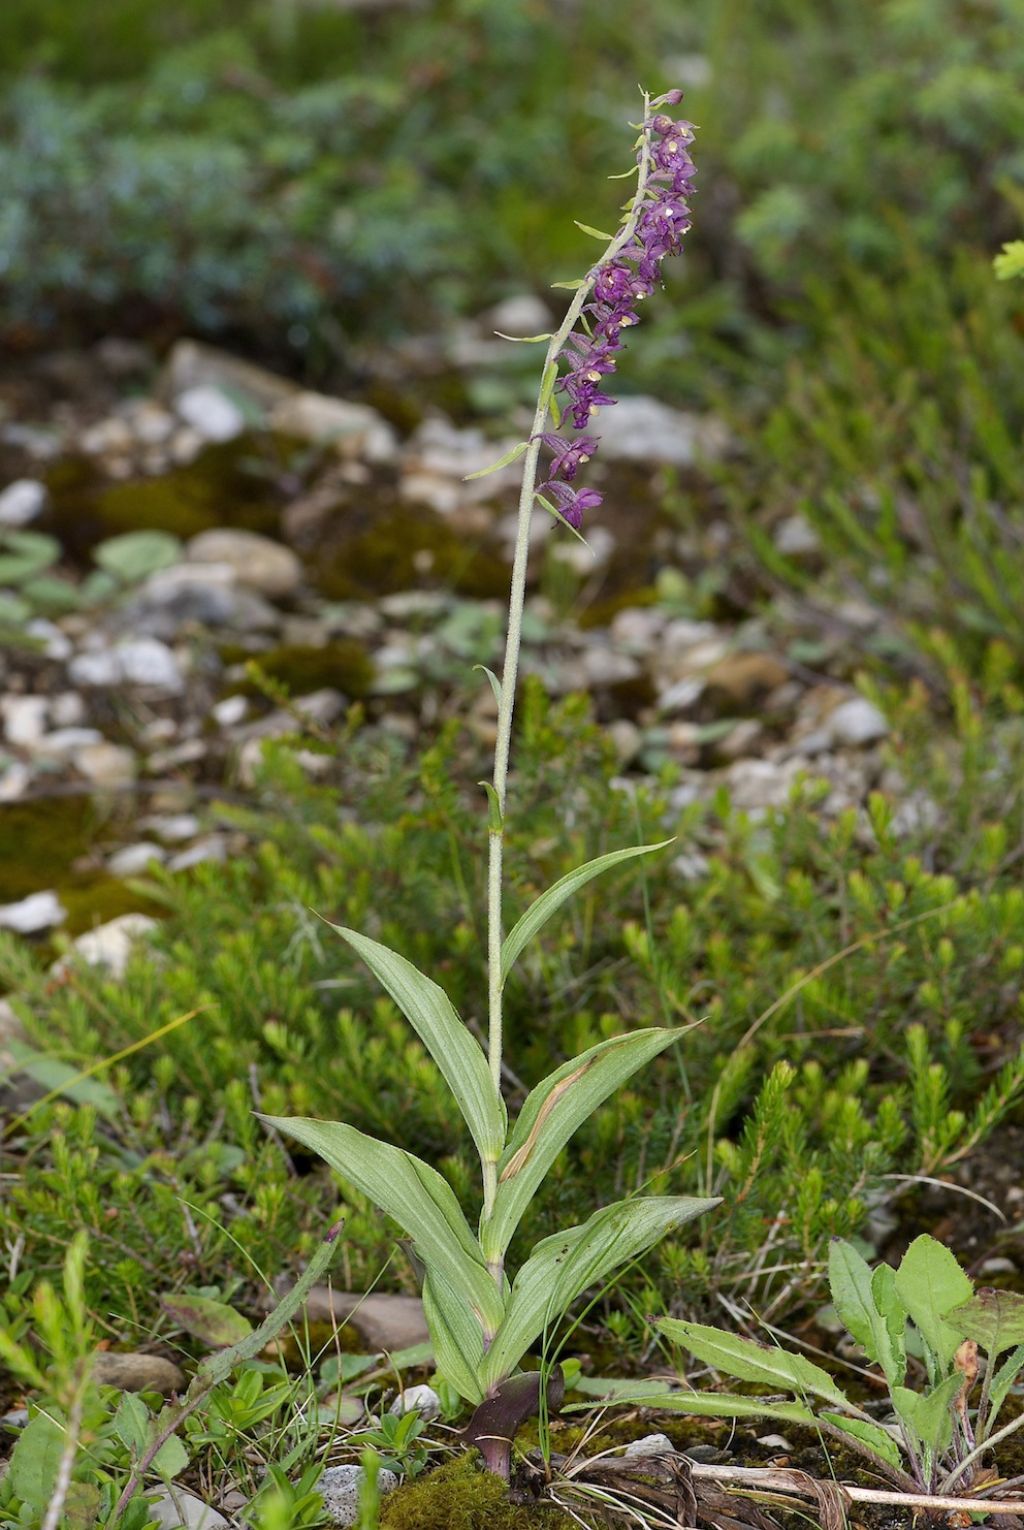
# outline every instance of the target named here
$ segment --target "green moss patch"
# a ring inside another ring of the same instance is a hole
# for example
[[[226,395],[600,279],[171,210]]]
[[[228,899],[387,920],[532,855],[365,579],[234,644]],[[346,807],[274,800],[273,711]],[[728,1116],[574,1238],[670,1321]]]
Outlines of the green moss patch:
[[[399,1488],[383,1501],[380,1517],[381,1530],[562,1530],[574,1525],[574,1521],[554,1507],[539,1505],[517,1505],[509,1501],[508,1486],[502,1479],[481,1469],[478,1455],[474,1452],[462,1455],[434,1471]]]

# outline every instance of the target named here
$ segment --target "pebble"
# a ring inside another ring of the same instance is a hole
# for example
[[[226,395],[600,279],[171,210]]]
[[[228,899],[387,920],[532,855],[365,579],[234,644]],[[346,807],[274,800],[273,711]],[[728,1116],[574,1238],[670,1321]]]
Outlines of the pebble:
[[[179,417],[207,443],[221,443],[233,440],[244,432],[246,425],[245,416],[236,403],[216,385],[199,383],[181,392],[174,400],[174,407]]]
[[[26,626],[26,633],[39,643],[45,656],[58,662],[63,662],[71,656],[73,648],[68,636],[53,622],[46,618],[38,617],[29,621]]]
[[[51,721],[56,728],[74,727],[82,724],[86,714],[85,705],[80,695],[74,691],[59,692],[49,699],[49,712]]]
[[[107,861],[107,869],[114,877],[129,877],[137,875],[147,870],[152,862],[161,863],[167,858],[167,851],[161,846],[145,840],[123,847],[110,856]]]
[[[36,934],[60,924],[66,919],[67,915],[54,891],[39,891],[16,902],[0,906],[0,927],[24,935]]]
[[[744,811],[755,811],[784,806],[788,800],[792,786],[801,768],[800,760],[788,761],[782,764],[760,759],[746,759],[735,762],[727,771],[725,777],[733,806]]]
[[[153,636],[122,640],[113,646],[99,651],[79,653],[69,664],[69,674],[74,684],[92,687],[113,687],[125,684],[134,684],[170,695],[180,694],[184,689],[184,680],[174,652],[165,643]]]
[[[589,644],[581,656],[582,678],[585,686],[600,687],[618,684],[637,679],[642,672],[640,663],[633,656],[596,644]]]
[[[8,695],[0,699],[0,717],[2,717],[5,737],[9,743],[18,747],[33,746],[43,735],[46,728],[48,702],[45,697],[26,695]]]
[[[623,1450],[623,1458],[641,1458],[658,1455],[675,1453],[675,1448],[670,1439],[663,1433],[653,1433],[628,1443]]]
[[[797,513],[787,517],[776,527],[773,538],[776,549],[781,553],[797,561],[812,560],[821,550],[821,543],[817,533],[803,515]]]
[[[194,814],[186,813],[158,814],[141,819],[138,827],[150,830],[166,843],[180,843],[193,838],[200,832],[200,821]]]
[[[37,480],[25,478],[13,481],[0,494],[0,527],[19,528],[30,524],[39,518],[47,507],[49,495],[45,484]]]
[[[227,844],[223,835],[211,834],[173,856],[167,862],[167,869],[173,872],[179,872],[205,862],[223,863],[227,858]]]
[[[508,296],[481,315],[480,323],[482,328],[518,337],[524,337],[547,332],[552,326],[552,316],[546,304],[532,292]]]
[[[169,1487],[161,1490],[159,1496],[147,1507],[147,1519],[156,1523],[163,1530],[220,1530],[231,1523],[222,1514],[191,1493],[181,1488]]]
[[[231,695],[216,703],[211,710],[211,716],[220,727],[229,728],[237,725],[243,721],[249,710],[249,702],[247,698],[241,695]]]
[[[389,1406],[388,1413],[399,1415],[414,1411],[419,1413],[426,1422],[436,1419],[442,1411],[440,1397],[433,1388],[425,1384],[411,1386],[402,1390]]]
[[[332,444],[341,455],[380,464],[392,461],[398,449],[393,429],[377,411],[366,405],[347,401],[312,391],[300,391],[280,401],[272,410],[269,423],[272,430],[310,442]]]
[[[34,743],[34,754],[38,759],[63,763],[69,761],[85,747],[103,742],[102,734],[97,729],[89,727],[66,727],[45,734]]]
[[[25,793],[32,782],[32,772],[27,765],[19,761],[12,761],[0,771],[0,803],[7,803],[19,800]]]
[[[93,1378],[98,1384],[111,1386],[127,1392],[154,1391],[166,1396],[182,1391],[185,1383],[184,1375],[178,1366],[164,1357],[137,1352],[101,1352],[95,1355],[93,1363]]]
[[[764,698],[788,679],[788,669],[779,659],[768,653],[733,653],[722,658],[710,668],[706,675],[706,697],[709,705],[716,714],[728,714],[735,709],[746,710]]]
[[[278,612],[253,590],[239,588],[236,570],[228,563],[181,563],[158,571],[148,577],[129,604],[122,608],[121,619],[131,631],[143,629],[160,638],[174,638],[184,624],[192,623],[212,627],[229,627],[241,633],[259,632],[274,628],[279,622]]]
[[[354,1526],[359,1520],[359,1495],[363,1474],[363,1467],[355,1465],[340,1465],[325,1468],[317,1488],[322,1496],[324,1511],[333,1524],[339,1526]],[[398,1476],[387,1468],[381,1468],[378,1473],[377,1484],[381,1497],[391,1492],[398,1486]]]
[[[600,426],[602,461],[627,461],[668,464],[680,467],[691,467],[701,457],[715,459],[723,455],[727,437],[722,423],[716,419],[676,410],[652,397],[634,396],[619,399],[615,406],[602,412]]]
[[[73,950],[89,966],[104,967],[113,978],[122,978],[127,967],[133,945],[159,926],[155,919],[140,913],[129,913],[117,917],[77,937],[72,943]]]
[[[854,697],[836,707],[827,720],[828,731],[835,744],[840,746],[861,747],[881,740],[889,735],[889,726],[884,716],[874,704],[862,697]]]
[[[232,569],[238,582],[268,597],[276,599],[293,595],[302,582],[302,564],[291,549],[265,536],[245,530],[224,529],[204,532],[191,539],[187,546],[186,555],[190,563],[224,565]]]
[[[128,786],[135,780],[137,764],[134,753],[128,748],[104,741],[84,745],[73,757],[74,768],[98,788],[112,790]]]

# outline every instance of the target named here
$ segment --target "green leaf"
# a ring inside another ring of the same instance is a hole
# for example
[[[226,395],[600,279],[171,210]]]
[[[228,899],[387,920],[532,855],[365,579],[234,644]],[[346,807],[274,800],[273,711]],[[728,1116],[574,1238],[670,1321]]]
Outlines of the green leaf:
[[[578,229],[592,237],[609,245],[614,236],[574,219],[573,222]]]
[[[504,1103],[494,1084],[481,1047],[464,1026],[444,991],[403,957],[383,945],[344,927],[332,925],[364,960],[414,1028],[441,1071],[467,1123],[482,1160],[496,1162],[507,1139],[507,1118]]]
[[[365,1135],[347,1124],[268,1116],[263,1118],[287,1135],[309,1147],[392,1218],[410,1235],[427,1268],[436,1267],[461,1291],[464,1303],[473,1310],[484,1333],[496,1333],[505,1312],[502,1298],[484,1264],[479,1244],[474,1238],[450,1186],[436,1171],[414,1155]]]
[[[488,1351],[482,1378],[488,1386],[510,1375],[542,1330],[563,1315],[584,1290],[599,1283],[614,1269],[640,1256],[671,1231],[720,1204],[720,1200],[683,1197],[644,1197],[615,1203],[596,1212],[587,1222],[542,1240],[519,1270],[506,1303],[506,1316]]]
[[[24,531],[8,531],[0,534],[0,584],[19,584],[45,571],[58,562],[61,554],[60,544],[52,537],[40,533]]]
[[[894,1377],[888,1378],[891,1384],[902,1381],[906,1373],[906,1353],[907,1313],[897,1291],[895,1270],[887,1264],[881,1264],[874,1270],[872,1277],[872,1296],[876,1309],[885,1322],[896,1367]]]
[[[633,1405],[690,1416],[705,1416],[729,1418],[763,1418],[802,1424],[814,1424],[814,1413],[802,1403],[773,1402],[746,1395],[672,1389],[663,1385],[660,1392],[652,1383],[634,1382],[634,1391],[616,1389],[612,1395],[615,1402],[623,1406]],[[579,1411],[588,1405],[574,1405],[565,1411]]]
[[[868,1359],[881,1365],[887,1379],[893,1384],[902,1381],[906,1370],[905,1355],[900,1347],[895,1346],[886,1318],[876,1305],[870,1267],[854,1247],[843,1239],[832,1239],[829,1254],[829,1277],[833,1302],[840,1318],[863,1349]]]
[[[1024,276],[1024,241],[1018,240],[1004,243],[1001,252],[994,257],[993,264],[995,274],[998,280],[1007,280]]]
[[[503,822],[500,803],[497,792],[491,782],[481,780],[478,784],[484,789],[488,799],[488,833],[502,834]]]
[[[477,1404],[483,1400],[484,1392],[479,1376],[485,1352],[478,1325],[475,1333],[467,1333],[467,1324],[459,1318],[469,1318],[464,1302],[451,1302],[434,1272],[428,1269],[422,1290],[423,1305],[437,1368],[446,1380],[468,1403]]]
[[[979,1288],[971,1299],[951,1310],[948,1316],[950,1324],[955,1326],[962,1337],[975,1340],[993,1359],[1005,1351],[1024,1343],[1024,1296],[1014,1292],[992,1288]]]
[[[564,876],[543,893],[518,920],[504,940],[501,953],[501,976],[503,984],[522,950],[561,906],[577,891],[605,871],[628,860],[660,850],[674,842],[670,839],[663,842],[617,850],[598,857]]]
[[[551,332],[527,336],[517,336],[498,331],[493,332],[499,337],[515,343],[536,343],[548,341],[553,337]]]
[[[651,1028],[601,1042],[558,1068],[532,1090],[523,1106],[498,1167],[498,1186],[492,1216],[481,1221],[481,1241],[487,1260],[501,1259],[523,1214],[552,1163],[576,1130],[615,1089],[685,1032],[686,1028]]]
[[[177,1324],[211,1348],[225,1347],[241,1341],[252,1332],[252,1326],[248,1319],[227,1304],[199,1296],[171,1294],[160,1298],[160,1306]]]
[[[486,676],[490,684],[495,701],[500,709],[502,699],[501,684],[497,677],[491,669],[481,663],[473,666],[474,670],[481,670]]]
[[[160,1448],[153,1459],[152,1470],[165,1481],[170,1481],[188,1466],[190,1458],[182,1441],[175,1435],[171,1435]]]
[[[152,1418],[148,1408],[137,1394],[123,1393],[113,1418],[113,1429],[118,1438],[135,1459],[142,1455],[149,1441]]]
[[[669,1339],[685,1346],[701,1361],[737,1379],[785,1389],[800,1394],[813,1394],[844,1407],[850,1407],[848,1400],[827,1372],[804,1357],[708,1326],[675,1319],[660,1319],[656,1325]]]
[[[989,1391],[990,1404],[988,1418],[989,1433],[1004,1400],[1024,1367],[1024,1343],[1015,1348],[995,1373],[992,1380]]]
[[[499,459],[485,468],[464,476],[463,481],[470,481],[488,476],[493,473],[500,470],[516,461],[527,450],[529,442],[523,441],[518,443],[508,451]]]
[[[16,1496],[40,1514],[44,1512],[52,1494],[65,1441],[64,1428],[50,1417],[38,1412],[23,1430],[15,1445],[11,1456],[6,1480]]]
[[[14,1039],[6,1047],[15,1065],[11,1073],[22,1072],[48,1091],[61,1092],[77,1104],[90,1106],[103,1116],[114,1118],[121,1113],[121,1099],[111,1088],[96,1078],[82,1078],[81,1070],[66,1063],[55,1057],[40,1053],[24,1043]]]
[[[72,1481],[69,1485],[63,1507],[63,1516],[61,1522],[63,1530],[94,1530],[99,1520],[102,1498],[99,1486],[91,1482]]]
[[[883,1426],[867,1420],[855,1419],[839,1414],[823,1411],[821,1417],[843,1432],[866,1445],[873,1450],[895,1470],[900,1470],[903,1465],[902,1455],[898,1444]]]
[[[551,284],[553,289],[561,289],[575,291],[582,287],[585,283],[583,279],[572,280],[556,282]]]
[[[948,1366],[963,1337],[959,1328],[945,1320],[952,1309],[963,1304],[973,1295],[973,1285],[949,1249],[926,1233],[912,1242],[896,1271],[895,1288],[907,1312],[942,1370]]]
[[[123,583],[134,583],[159,570],[175,564],[181,557],[182,545],[179,538],[167,532],[153,530],[129,532],[106,539],[95,548],[93,556],[100,568]]]
[[[589,547],[590,545],[582,534],[566,520],[564,516],[554,503],[540,493],[535,493],[535,499],[550,515],[571,532],[582,545]],[[549,400],[549,404],[553,404],[553,400]]]
[[[963,1378],[959,1372],[947,1377],[927,1394],[920,1394],[902,1386],[891,1388],[891,1394],[895,1410],[922,1443],[936,1453],[944,1451],[952,1440],[954,1403],[962,1388]]]

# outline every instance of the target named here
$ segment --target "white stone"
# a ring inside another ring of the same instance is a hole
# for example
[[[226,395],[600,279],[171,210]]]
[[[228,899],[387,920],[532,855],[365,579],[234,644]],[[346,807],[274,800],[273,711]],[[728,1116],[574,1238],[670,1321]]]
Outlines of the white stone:
[[[107,862],[107,868],[112,875],[118,877],[128,877],[137,875],[146,871],[152,862],[162,863],[167,857],[167,851],[161,846],[145,840],[123,847],[110,856]]]
[[[40,891],[17,902],[0,906],[0,927],[22,934],[34,934],[62,923],[68,916],[53,891]]]
[[[72,944],[74,951],[90,966],[104,967],[114,978],[120,978],[125,973],[133,944],[157,927],[157,920],[140,913],[129,913],[113,919],[77,937]]]
[[[45,657],[61,662],[69,658],[73,650],[71,642],[65,633],[53,622],[46,618],[39,617],[27,622],[26,633],[40,643]]]
[[[581,662],[586,684],[595,687],[618,684],[636,679],[641,673],[640,665],[634,657],[597,644],[590,644],[582,653]]]
[[[123,419],[116,416],[112,416],[97,423],[83,431],[79,439],[79,448],[88,455],[105,456],[130,453],[134,443],[132,432],[127,422]]]
[[[239,588],[237,571],[231,564],[223,562],[186,562],[160,570],[149,576],[139,588],[124,615],[136,632],[141,625],[161,636],[173,637],[182,625],[193,622],[209,626],[229,626],[241,631],[258,631],[273,627],[278,623],[277,613],[253,590]]]
[[[270,415],[270,425],[273,430],[311,442],[331,442],[342,455],[377,462],[389,462],[394,458],[397,447],[394,431],[378,412],[370,407],[311,391],[303,391],[284,399],[275,406]]]
[[[585,544],[567,533],[562,540],[555,542],[552,548],[552,555],[581,576],[586,576],[605,563],[609,562],[616,548],[616,540],[608,529],[599,524],[584,528]]]
[[[733,806],[744,811],[760,811],[768,808],[784,806],[788,800],[792,786],[801,769],[801,762],[797,760],[780,765],[767,760],[747,759],[734,762],[725,775]]]
[[[78,654],[71,662],[68,673],[74,684],[110,688],[122,684],[140,685],[170,695],[180,694],[184,688],[184,681],[174,652],[163,642],[151,636],[124,640],[105,650]]]
[[[641,1458],[658,1455],[675,1453],[675,1448],[669,1438],[663,1433],[653,1433],[628,1443],[623,1450],[623,1458]]]
[[[797,513],[787,517],[776,527],[773,538],[776,549],[782,554],[798,560],[812,557],[821,551],[821,542],[816,531],[803,515]]]
[[[81,724],[85,716],[85,705],[80,695],[75,691],[59,692],[51,697],[49,703],[51,721],[56,728],[74,727]]]
[[[235,726],[243,721],[249,711],[249,703],[247,698],[241,695],[231,695],[216,703],[211,710],[211,715],[220,727],[226,728]]]
[[[502,300],[487,311],[481,318],[481,326],[488,330],[511,336],[523,337],[548,332],[552,326],[552,316],[546,304],[535,293],[514,294]]]
[[[223,863],[227,858],[227,845],[223,836],[212,833],[170,858],[167,863],[168,871],[179,872],[205,862]]]
[[[784,1435],[776,1433],[771,1433],[757,1437],[758,1443],[767,1448],[789,1452],[793,1450],[792,1444]]]
[[[234,401],[218,387],[210,384],[198,384],[179,393],[174,402],[175,409],[180,418],[205,441],[215,443],[231,441],[244,432],[246,425],[244,414]]]
[[[216,1510],[191,1493],[181,1488],[170,1486],[150,1505],[147,1511],[149,1519],[156,1521],[161,1530],[198,1530],[218,1530],[229,1525],[229,1521]]]
[[[159,404],[150,399],[132,400],[123,410],[124,416],[128,421],[134,435],[139,442],[147,446],[157,446],[167,441],[174,432],[176,422],[173,416]]]
[[[441,1401],[439,1395],[428,1385],[422,1384],[403,1389],[392,1402],[388,1410],[392,1414],[401,1415],[413,1411],[418,1412],[426,1422],[435,1419],[441,1414]]]
[[[601,461],[617,460],[690,466],[700,457],[716,458],[722,456],[726,436],[720,422],[712,418],[676,410],[654,398],[645,396],[619,398],[615,405],[601,410],[593,425],[601,440]]]
[[[0,526],[15,528],[25,526],[36,520],[46,508],[48,501],[48,492],[44,483],[31,479],[18,479],[9,484],[0,494]]]
[[[34,745],[42,736],[46,729],[48,698],[37,696],[11,694],[0,699],[0,715],[3,721],[4,734],[8,742],[17,747],[28,747]]]
[[[30,768],[21,761],[12,761],[0,771],[0,803],[17,801],[24,795],[31,783],[32,775]]]
[[[186,555],[190,564],[226,565],[233,570],[239,583],[271,598],[288,597],[296,591],[302,580],[302,564],[291,549],[260,534],[244,530],[220,529],[200,533],[188,543]]]
[[[189,813],[153,815],[140,821],[139,827],[150,830],[167,843],[181,843],[192,838],[199,833],[201,826],[198,817]]]
[[[132,784],[136,775],[136,759],[132,750],[104,740],[83,746],[72,758],[75,769],[97,787],[108,789],[120,788]]]
[[[665,611],[655,607],[624,608],[616,613],[611,622],[610,633],[613,643],[644,655],[657,643],[666,625]]]
[[[874,704],[862,697],[854,697],[836,707],[827,720],[828,731],[835,744],[853,747],[865,746],[878,741],[888,736],[889,726],[884,716]]]
[[[341,1465],[325,1468],[317,1488],[323,1497],[324,1512],[336,1526],[352,1526],[358,1522],[360,1485],[363,1477],[363,1467],[355,1465]],[[376,1479],[381,1497],[394,1490],[398,1484],[398,1476],[386,1468],[381,1468]]]
[[[102,734],[96,729],[88,727],[69,727],[55,730],[46,734],[35,743],[34,752],[40,759],[55,761],[61,763],[71,760],[81,749],[103,742]]]

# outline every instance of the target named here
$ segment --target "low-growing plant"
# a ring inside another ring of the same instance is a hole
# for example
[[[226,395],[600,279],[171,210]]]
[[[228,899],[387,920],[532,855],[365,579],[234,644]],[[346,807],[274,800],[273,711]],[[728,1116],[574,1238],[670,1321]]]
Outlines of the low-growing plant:
[[[876,1405],[851,1401],[829,1371],[776,1343],[772,1347],[715,1327],[672,1318],[657,1320],[657,1331],[715,1370],[748,1384],[795,1397],[795,1402],[753,1394],[644,1389],[643,1404],[689,1415],[799,1423],[815,1427],[827,1440],[839,1440],[902,1489],[934,1494],[964,1493],[997,1481],[984,1458],[1024,1425],[1024,1414],[1000,1425],[1001,1410],[1024,1369],[1024,1297],[1010,1291],[982,1288],[977,1290],[950,1250],[929,1235],[915,1238],[897,1268],[881,1263],[873,1271],[854,1245],[838,1237],[830,1244],[829,1277],[835,1311],[872,1366],[880,1369],[890,1416],[879,1419]],[[618,1392],[619,1401],[629,1401],[627,1385]]]

